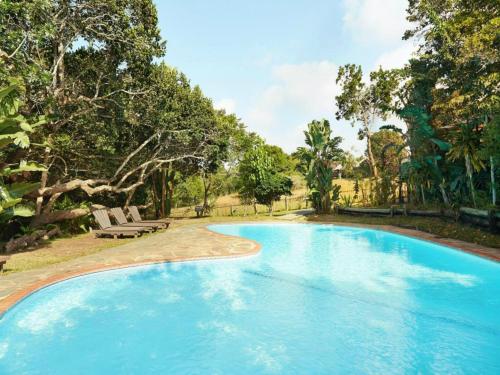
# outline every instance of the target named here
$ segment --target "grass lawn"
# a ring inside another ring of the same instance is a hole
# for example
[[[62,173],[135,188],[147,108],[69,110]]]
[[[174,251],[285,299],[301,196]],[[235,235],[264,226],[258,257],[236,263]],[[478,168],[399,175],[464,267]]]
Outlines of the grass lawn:
[[[36,247],[12,254],[4,268],[4,275],[15,272],[25,271],[50,265],[62,262],[83,256],[89,255],[103,250],[112,247],[129,242],[132,239],[114,239],[94,238],[94,235],[88,233],[86,234],[76,235],[69,237],[63,237],[45,241],[42,242]]]

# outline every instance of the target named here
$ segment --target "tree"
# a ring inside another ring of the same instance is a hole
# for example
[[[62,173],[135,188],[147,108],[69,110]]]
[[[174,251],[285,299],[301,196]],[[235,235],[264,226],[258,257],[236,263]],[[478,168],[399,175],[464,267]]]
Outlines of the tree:
[[[360,164],[364,158],[362,157],[356,157],[352,152],[344,150],[341,157],[342,173],[343,178],[360,178],[358,168]]]
[[[25,173],[40,172],[46,169],[42,166],[32,162],[27,162],[17,151],[19,148],[24,149],[28,148],[30,144],[29,134],[33,133],[36,128],[44,123],[44,118],[38,118],[35,122],[30,124],[26,118],[18,112],[20,104],[19,96],[24,89],[18,79],[10,79],[10,85],[0,89],[0,156],[6,161],[0,163],[0,223],[6,223],[14,217],[29,217],[34,214],[34,210],[29,206],[22,203],[24,196],[38,187],[37,183],[16,182],[16,177]]]
[[[419,181],[423,201],[425,192],[433,198],[439,193],[446,205],[448,201],[446,190],[450,191],[453,203],[467,202],[465,198],[471,195],[473,204],[476,204],[475,181],[482,181],[486,165],[481,165],[483,159],[490,162],[490,175],[494,165],[489,157],[480,156],[484,136],[483,132],[498,115],[498,105],[497,92],[499,83],[498,68],[498,6],[492,1],[471,2],[464,0],[437,2],[426,0],[417,0],[409,2],[408,17],[415,27],[405,33],[405,40],[417,35],[420,46],[417,58],[411,59],[406,69],[407,80],[401,95],[402,103],[398,113],[407,122],[410,151],[410,164],[414,181]]]
[[[477,207],[476,195],[473,178],[473,171],[477,172],[484,168],[484,165],[480,157],[478,152],[480,145],[480,137],[477,131],[470,127],[464,124],[460,128],[454,135],[451,148],[448,154],[450,160],[452,161],[459,160],[463,158],[465,161],[467,177],[468,177],[471,196],[474,207]]]
[[[211,100],[205,97],[199,87],[192,87],[186,76],[162,64],[154,64],[154,59],[164,54],[164,44],[159,33],[155,6],[151,0],[86,0],[78,1],[34,0],[26,3],[4,2],[0,3],[0,81],[8,74],[17,74],[23,77],[26,88],[26,100],[21,111],[30,116],[41,113],[47,114],[48,124],[34,135],[33,141],[44,148],[27,148],[27,156],[47,166],[47,170],[37,177],[40,187],[28,196],[35,202],[36,213],[31,225],[36,226],[87,215],[92,203],[121,204],[154,202],[162,216],[169,213],[176,172],[197,173],[217,141],[217,119]],[[35,175],[31,175],[28,182],[35,182]],[[59,204],[63,200],[75,204]]]
[[[383,128],[372,135],[372,148],[376,164],[379,169],[392,176],[397,176],[399,173],[401,161],[407,158],[408,155],[405,148],[405,144],[402,134]]]
[[[255,189],[255,198],[258,203],[268,206],[270,215],[272,215],[273,209],[273,203],[280,200],[283,195],[291,196],[291,190],[293,185],[292,180],[288,177],[278,173],[275,173],[268,171],[261,175]]]
[[[254,203],[254,208],[256,203],[267,205],[271,215],[273,208],[273,202],[280,200],[282,195],[291,195],[292,181],[291,179],[278,171],[277,166],[277,162],[269,152],[269,148],[263,143],[259,143],[245,153],[245,155],[239,166],[239,194],[243,203]]]
[[[485,125],[483,144],[480,153],[482,159],[488,161],[490,165],[490,178],[491,200],[493,206],[497,205],[497,182],[496,177],[498,165],[500,162],[500,115],[493,116],[493,121]]]
[[[309,148],[299,147],[296,153],[297,158],[300,160],[299,169],[305,176],[308,186],[311,189],[313,201],[317,210],[322,213],[329,213],[331,209],[332,192],[338,192],[338,188],[334,187],[333,182],[333,167],[332,162],[342,160],[343,153],[339,146],[342,140],[342,137],[332,137],[332,133],[329,122],[325,120],[318,121],[314,119],[308,126],[308,130],[304,131],[306,144]]]
[[[344,119],[352,122],[353,127],[355,123],[360,123],[361,127],[358,133],[360,140],[366,139],[367,143],[367,154],[369,163],[373,177],[378,177],[378,170],[372,150],[372,136],[374,123],[377,118],[386,119],[389,109],[391,108],[392,94],[398,84],[397,75],[392,71],[385,71],[380,68],[379,70],[370,74],[370,85],[366,85],[363,81],[361,66],[357,66],[353,64],[347,64],[339,68],[336,83],[341,85],[342,91],[340,95],[336,96],[337,111],[336,116],[337,120]]]

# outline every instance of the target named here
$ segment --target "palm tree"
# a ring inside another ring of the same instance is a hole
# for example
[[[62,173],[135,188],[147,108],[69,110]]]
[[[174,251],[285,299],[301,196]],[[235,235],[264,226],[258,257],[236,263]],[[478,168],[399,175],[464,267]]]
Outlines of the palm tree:
[[[305,142],[308,147],[300,147],[296,154],[301,161],[300,167],[307,180],[308,187],[311,189],[314,202],[314,195],[318,196],[317,202],[315,202],[316,208],[320,213],[329,213],[331,209],[331,193],[333,189],[333,173],[332,162],[339,161],[342,155],[342,150],[338,147],[342,140],[341,137],[332,137],[332,133],[329,122],[324,119],[320,121],[315,120],[308,124],[308,130],[304,131],[305,137]]]

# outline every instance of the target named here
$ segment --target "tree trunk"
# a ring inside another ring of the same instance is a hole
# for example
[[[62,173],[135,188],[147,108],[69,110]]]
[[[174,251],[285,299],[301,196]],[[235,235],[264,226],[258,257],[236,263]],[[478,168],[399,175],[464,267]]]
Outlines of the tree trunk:
[[[86,208],[76,208],[76,209],[60,211],[54,211],[41,214],[35,217],[30,225],[32,227],[38,227],[44,225],[62,221],[74,219],[84,216],[90,213],[90,209]]]
[[[473,176],[469,153],[465,155],[466,168],[469,181],[470,188],[473,204],[475,208],[477,207],[476,200],[475,191],[473,181]]]
[[[36,201],[35,216],[39,216],[41,214],[42,210],[43,203],[44,197],[40,196],[36,198]],[[46,170],[42,172],[40,184],[40,188],[43,189],[47,186],[48,176],[48,168]],[[50,153],[50,148],[46,147],[45,150],[43,162],[46,167],[48,167]]]
[[[18,238],[12,239],[5,245],[5,249],[7,253],[8,253],[20,250],[24,248],[32,246],[37,244],[39,240],[44,239],[50,239],[50,238],[61,234],[61,230],[57,227],[50,230],[37,230],[32,233],[23,236]]]
[[[161,182],[161,205],[160,214],[163,219],[166,215],[166,195],[167,185],[166,187],[167,182],[166,169],[162,167],[160,176]]]
[[[494,207],[496,204],[496,188],[495,173],[495,169],[494,160],[493,156],[490,156],[490,175],[491,179],[492,199],[492,203]]]
[[[423,205],[426,205],[426,201],[425,197],[424,188],[423,184],[420,184],[420,188],[421,192],[422,200]]]
[[[134,187],[134,189],[128,192],[127,194],[127,198],[125,203],[125,207],[128,207],[130,204],[132,200],[134,195],[135,195],[136,190]]]
[[[209,206],[208,199],[211,186],[211,183],[208,178],[206,174],[202,176],[202,179],[204,188],[203,195],[204,193],[203,200],[203,212],[206,216],[209,212]]]
[[[168,196],[166,210],[166,215],[170,217],[173,206],[174,183],[175,177],[175,172],[173,168],[171,161],[169,164],[167,177],[168,179],[167,183],[168,191]]]
[[[331,204],[330,195],[328,191],[326,192],[322,192],[320,199],[321,201],[321,210],[323,214],[329,214],[331,209]]]
[[[157,172],[156,172],[152,174],[151,178],[152,182],[151,186],[152,190],[153,202],[156,217],[158,218],[160,215],[159,197],[157,189],[157,177],[156,179]]]
[[[369,163],[373,177],[378,178],[379,174],[378,173],[378,169],[373,155],[372,148],[371,137],[371,133],[366,126],[367,147],[367,151],[368,155]]]
[[[399,203],[402,204],[404,203],[403,190],[403,183],[401,169],[401,161],[400,159],[398,165],[399,163],[398,169],[399,173],[398,180],[398,187]]]
[[[446,206],[448,206],[450,205],[446,192],[444,188],[444,185],[445,183],[443,178],[443,182],[440,184],[439,185],[440,191],[442,195],[443,201],[444,202]]]

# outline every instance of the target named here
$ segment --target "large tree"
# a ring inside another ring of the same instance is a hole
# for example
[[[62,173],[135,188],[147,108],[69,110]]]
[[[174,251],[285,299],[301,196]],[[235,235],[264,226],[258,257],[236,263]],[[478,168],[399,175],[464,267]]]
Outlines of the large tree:
[[[88,214],[91,203],[127,204],[135,198],[143,200],[149,196],[143,185],[155,186],[153,179],[159,180],[159,194],[152,199],[161,201],[162,214],[166,214],[168,199],[165,175],[170,176],[178,169],[197,171],[208,154],[206,150],[217,142],[217,121],[212,102],[204,96],[199,87],[192,87],[184,75],[162,64],[155,64],[154,59],[163,56],[165,44],[160,37],[155,6],[151,0],[33,0],[0,2],[0,81],[13,74],[22,76],[26,89],[24,104],[21,110],[25,115],[47,114],[47,125],[34,135],[32,144],[26,156],[46,166],[46,171],[28,176],[30,181],[39,182],[40,187],[29,196],[36,202],[36,214],[31,225],[40,225]]]
[[[412,59],[405,70],[406,78],[401,97],[401,105],[397,112],[405,121],[408,127],[407,138],[411,150],[409,168],[411,178],[421,192],[414,197],[421,196],[423,201],[426,195],[433,200],[440,196],[447,205],[450,200],[455,204],[471,203],[477,204],[475,189],[488,189],[488,174],[491,178],[490,186],[493,196],[495,188],[495,150],[486,146],[491,136],[494,124],[499,115],[498,92],[500,83],[498,73],[499,62],[498,55],[499,40],[498,35],[499,9],[496,2],[487,0],[476,2],[461,0],[438,2],[426,0],[411,0],[408,9],[408,19],[413,22],[413,28],[405,33],[405,38],[418,37],[419,47],[417,57]],[[489,165],[490,173],[486,170]]]
[[[393,98],[392,94],[398,83],[397,77],[393,71],[385,71],[380,68],[379,70],[370,74],[370,84],[366,84],[363,80],[363,75],[361,67],[353,64],[347,64],[340,67],[338,73],[336,81],[341,86],[342,90],[336,98],[337,111],[336,116],[338,120],[343,119],[351,121],[353,126],[357,123],[361,124],[358,134],[361,140],[366,139],[367,145],[367,155],[373,178],[378,176],[378,169],[372,149],[372,135],[374,131],[375,122],[379,118],[385,120],[391,107],[391,103]]]

